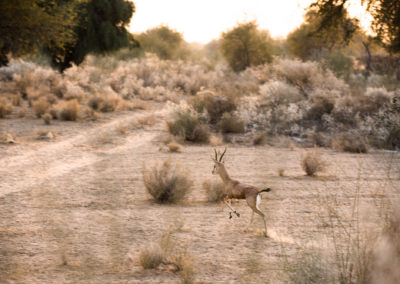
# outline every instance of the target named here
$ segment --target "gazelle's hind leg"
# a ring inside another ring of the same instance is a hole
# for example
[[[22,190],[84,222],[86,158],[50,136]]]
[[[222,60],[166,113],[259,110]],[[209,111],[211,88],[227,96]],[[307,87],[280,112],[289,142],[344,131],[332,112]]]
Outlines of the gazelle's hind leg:
[[[264,213],[259,210],[258,206],[259,202],[260,204],[261,198],[258,194],[256,195],[251,195],[246,197],[246,200],[248,205],[252,210],[253,211],[252,214],[251,223],[253,218],[254,213],[256,213],[262,217],[264,223],[265,231],[265,236],[268,237],[267,232],[266,217]]]

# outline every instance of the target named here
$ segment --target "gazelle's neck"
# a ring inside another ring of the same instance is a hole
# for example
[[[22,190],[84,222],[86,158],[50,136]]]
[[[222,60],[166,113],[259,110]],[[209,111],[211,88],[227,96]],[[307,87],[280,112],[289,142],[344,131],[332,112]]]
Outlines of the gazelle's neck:
[[[220,167],[218,173],[220,176],[222,180],[225,185],[229,183],[231,180],[231,179],[224,165],[222,164],[220,164]]]

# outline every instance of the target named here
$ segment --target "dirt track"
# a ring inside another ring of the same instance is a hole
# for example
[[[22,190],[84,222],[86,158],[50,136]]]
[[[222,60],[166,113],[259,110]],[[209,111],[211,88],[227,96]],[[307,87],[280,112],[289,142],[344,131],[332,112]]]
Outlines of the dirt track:
[[[146,117],[146,112],[135,112],[111,116],[107,121],[99,123],[80,123],[73,125],[59,123],[51,127],[58,135],[54,141],[37,141],[29,138],[28,132],[39,124],[36,120],[31,122],[1,121],[3,127],[21,127],[21,139],[17,145],[0,145],[0,269],[0,283],[157,283],[180,282],[181,278],[172,272],[142,269],[137,261],[140,250],[159,239],[162,232],[172,226],[178,228],[173,236],[195,259],[195,279],[202,283],[278,283],[284,281],[283,254],[290,259],[305,246],[324,247],[326,243],[326,232],[318,217],[322,214],[321,197],[335,191],[339,209],[346,213],[357,189],[361,190],[360,217],[371,229],[376,227],[378,212],[375,205],[382,196],[381,188],[398,188],[400,184],[398,176],[387,185],[388,164],[400,163],[399,154],[381,152],[364,155],[349,154],[320,150],[329,165],[325,173],[316,178],[306,177],[300,167],[300,150],[281,148],[228,145],[226,166],[232,177],[259,186],[269,185],[274,191],[265,195],[260,208],[267,213],[270,239],[262,238],[262,221],[258,219],[246,230],[250,217],[250,210],[243,201],[233,204],[241,214],[240,218],[228,219],[228,210],[220,205],[207,203],[201,184],[205,179],[212,179],[211,146],[184,146],[182,153],[171,154],[160,150],[161,135],[166,132],[161,113],[155,114],[160,120],[155,125],[142,128],[128,126],[126,135],[116,133],[116,127],[123,122],[128,125],[138,117]],[[141,171],[143,164],[169,158],[188,168],[195,183],[193,190],[186,201],[176,205],[159,205],[152,202],[143,185]],[[277,176],[278,168],[285,169],[285,176]]]

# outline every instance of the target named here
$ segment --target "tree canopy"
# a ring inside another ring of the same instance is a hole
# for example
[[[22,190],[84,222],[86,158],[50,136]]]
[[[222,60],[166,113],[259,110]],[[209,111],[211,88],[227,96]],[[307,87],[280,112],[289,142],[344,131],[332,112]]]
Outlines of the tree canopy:
[[[75,19],[73,13],[74,1],[63,0],[14,0],[12,1],[0,1],[0,65],[6,65],[8,61],[7,54],[12,54],[16,56],[36,51],[40,45],[51,45],[61,50],[65,44],[73,44],[75,39],[71,28]]]
[[[400,1],[396,0],[353,0],[354,1],[360,1],[367,4],[367,9],[373,17],[373,20],[371,28],[376,33],[376,37],[389,52],[394,53],[400,52]],[[352,0],[316,0],[308,9],[315,11],[321,18],[317,32],[322,32],[330,29],[335,26],[347,24],[345,20],[347,15],[346,4],[352,2]],[[345,38],[351,38],[355,30],[349,28]],[[346,28],[345,25],[342,27]]]
[[[253,21],[244,23],[238,25],[228,32],[222,34],[222,38],[220,46],[221,53],[225,58],[232,69],[237,72],[244,70],[250,66],[263,64],[272,60],[271,51],[271,43],[270,45],[271,38],[267,32],[258,30],[257,24]]]
[[[182,34],[169,28],[167,25],[162,25],[157,27],[150,29],[138,35],[137,38],[143,51],[153,53],[157,55],[161,59],[182,59],[186,56],[188,51],[185,44]]]
[[[116,50],[123,47],[136,46],[137,44],[132,35],[127,31],[126,27],[129,23],[132,16],[135,11],[134,3],[126,0],[90,0],[81,2],[75,7],[77,14],[77,23],[74,28],[74,33],[76,37],[76,41],[71,44],[67,44],[62,50],[57,47],[47,46],[47,51],[52,58],[52,63],[62,71],[71,66],[71,63],[80,64],[88,53],[102,53],[108,51]]]

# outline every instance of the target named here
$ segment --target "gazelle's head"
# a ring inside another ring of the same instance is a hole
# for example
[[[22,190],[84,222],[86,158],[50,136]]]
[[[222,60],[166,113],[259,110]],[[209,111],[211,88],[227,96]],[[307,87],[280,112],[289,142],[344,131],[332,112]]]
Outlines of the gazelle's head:
[[[222,168],[224,167],[223,157],[226,152],[227,148],[225,148],[224,152],[221,154],[219,158],[218,159],[218,154],[215,148],[214,147],[215,157],[211,159],[214,161],[214,166],[212,172],[213,175],[219,174]]]

